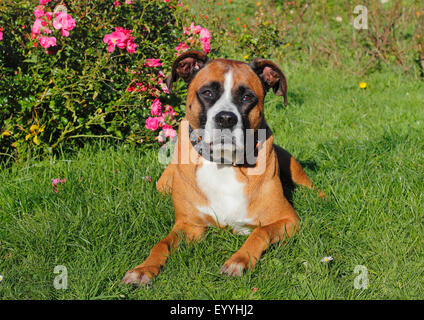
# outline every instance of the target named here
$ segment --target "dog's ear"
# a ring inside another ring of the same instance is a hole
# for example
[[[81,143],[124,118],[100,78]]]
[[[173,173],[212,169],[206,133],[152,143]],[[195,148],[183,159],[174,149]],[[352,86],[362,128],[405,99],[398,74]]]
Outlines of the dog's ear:
[[[260,58],[255,58],[249,65],[258,76],[262,83],[266,93],[271,87],[276,95],[284,97],[284,105],[287,105],[287,82],[284,74],[278,66],[272,62],[272,61]]]
[[[183,53],[175,60],[173,64],[171,73],[166,80],[166,84],[170,93],[171,91],[173,82],[177,81],[180,76],[188,84],[193,78],[196,73],[205,65],[208,60],[207,54],[197,51],[188,51]]]

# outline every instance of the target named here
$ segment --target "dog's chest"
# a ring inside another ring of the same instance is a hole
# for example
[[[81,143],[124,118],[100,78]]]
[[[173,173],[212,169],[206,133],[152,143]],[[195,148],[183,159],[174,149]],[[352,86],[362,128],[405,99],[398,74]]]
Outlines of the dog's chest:
[[[221,165],[211,162],[205,160],[202,166],[198,169],[196,174],[197,184],[200,189],[209,201],[209,206],[196,207],[202,213],[211,216],[221,226],[231,226],[236,232],[244,234],[250,233],[250,230],[244,226],[251,223],[251,219],[247,218],[247,208],[248,204],[246,198],[244,189],[245,184],[237,180],[235,171],[231,165]]]

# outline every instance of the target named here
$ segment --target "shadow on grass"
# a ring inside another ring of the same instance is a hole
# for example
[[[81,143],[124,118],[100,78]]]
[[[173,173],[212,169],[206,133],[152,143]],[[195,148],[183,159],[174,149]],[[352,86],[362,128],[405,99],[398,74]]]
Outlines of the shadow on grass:
[[[299,163],[303,170],[305,167],[313,171],[317,171],[317,166],[316,162],[312,160],[308,160],[304,161],[294,160],[294,157],[287,151],[277,145],[274,145],[274,149],[276,153],[278,161],[280,179],[283,189],[284,195],[289,202],[293,205],[292,199],[293,197],[293,192],[295,191],[296,185],[293,180],[292,174],[299,176],[294,179],[302,179],[303,173],[299,167]]]
[[[315,161],[311,160],[304,160],[306,161],[297,160],[303,168],[307,168],[312,171],[316,172],[318,168],[318,167]]]
[[[293,200],[292,202],[293,194],[297,186],[292,180],[291,177],[285,177],[285,179],[282,179],[282,183],[284,195],[293,207]],[[318,169],[318,167],[315,161],[311,160],[304,160],[306,161],[297,160],[302,167],[303,168],[307,168],[312,171],[316,172]]]
[[[301,106],[304,104],[304,100],[303,95],[300,94],[296,92],[290,92],[290,90],[287,94],[288,101],[288,105],[297,106]],[[286,108],[283,103],[280,98],[280,100],[276,105],[276,109],[278,110]]]

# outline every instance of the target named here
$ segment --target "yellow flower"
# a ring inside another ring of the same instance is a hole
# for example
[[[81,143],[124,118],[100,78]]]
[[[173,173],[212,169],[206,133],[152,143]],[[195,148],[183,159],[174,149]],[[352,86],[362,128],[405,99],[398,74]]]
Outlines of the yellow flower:
[[[97,111],[98,114],[101,114],[102,113],[102,109],[100,108],[98,108]]]
[[[33,133],[40,127],[37,125],[33,124],[32,126],[31,124],[30,131],[32,133]]]
[[[5,131],[1,133],[3,134],[1,135],[5,136],[9,136],[12,134],[8,131]]]
[[[359,85],[361,89],[365,89],[367,87],[367,83],[365,82],[361,82]]]
[[[40,142],[37,135],[35,135],[33,139],[33,142],[37,145],[41,144],[40,143]]]
[[[248,59],[249,58],[249,54],[248,54],[244,56],[244,59]]]
[[[26,142],[31,136],[31,134],[27,134],[25,138]]]

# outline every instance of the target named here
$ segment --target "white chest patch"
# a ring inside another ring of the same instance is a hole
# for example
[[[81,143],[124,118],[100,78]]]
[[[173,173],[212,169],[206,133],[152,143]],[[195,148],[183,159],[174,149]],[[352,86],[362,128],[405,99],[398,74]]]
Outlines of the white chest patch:
[[[220,226],[231,226],[233,230],[240,234],[250,234],[250,229],[245,227],[246,224],[250,224],[252,220],[247,217],[247,203],[244,191],[244,184],[237,180],[235,171],[231,165],[224,165],[211,162],[203,159],[203,165],[197,170],[196,177],[198,186],[202,191],[209,201],[209,207],[196,207],[200,212],[213,217]]]

